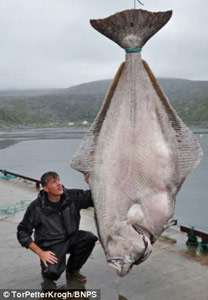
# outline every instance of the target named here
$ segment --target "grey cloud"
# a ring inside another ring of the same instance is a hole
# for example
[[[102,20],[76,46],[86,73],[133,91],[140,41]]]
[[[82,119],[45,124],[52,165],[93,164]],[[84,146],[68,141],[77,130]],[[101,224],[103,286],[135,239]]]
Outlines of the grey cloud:
[[[133,7],[133,0],[102,1],[92,0],[43,0],[1,0],[0,5],[0,88],[25,88],[66,87],[83,82],[113,77],[119,65],[124,59],[124,51],[115,44],[94,30],[89,23],[90,18],[102,18],[119,11]],[[150,64],[157,76],[208,80],[207,68],[208,70],[207,49],[208,44],[206,31],[208,20],[207,15],[208,2],[204,0],[156,0],[143,0],[145,6],[136,6],[147,10],[158,11],[173,9],[173,16],[169,23],[145,45],[142,55]]]

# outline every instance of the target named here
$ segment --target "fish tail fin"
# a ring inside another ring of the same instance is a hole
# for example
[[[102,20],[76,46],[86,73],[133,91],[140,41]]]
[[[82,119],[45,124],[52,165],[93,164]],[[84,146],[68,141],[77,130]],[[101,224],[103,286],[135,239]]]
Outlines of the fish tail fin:
[[[145,10],[139,9],[133,9],[129,10],[126,10],[115,14],[104,19],[90,20],[91,25],[98,31],[118,44],[124,49],[131,48],[142,48],[145,43],[158,31],[168,22],[172,15],[172,11],[160,12],[150,12]]]

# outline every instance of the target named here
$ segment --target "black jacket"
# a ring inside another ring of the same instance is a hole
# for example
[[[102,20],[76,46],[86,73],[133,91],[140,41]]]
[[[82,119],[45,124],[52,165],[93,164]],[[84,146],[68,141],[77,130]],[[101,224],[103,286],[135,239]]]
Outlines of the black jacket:
[[[50,247],[51,245],[65,241],[71,234],[79,229],[80,217],[80,209],[87,208],[94,205],[91,198],[91,191],[89,190],[85,191],[76,189],[65,189],[64,187],[64,192],[61,196],[61,203],[60,210],[55,209],[46,205],[47,193],[42,190],[40,192],[37,199],[32,202],[27,209],[22,221],[20,223],[17,228],[17,237],[21,245],[27,248],[30,243],[33,242],[32,235],[34,229],[35,229],[34,236],[35,242],[38,246],[42,248],[46,247]]]

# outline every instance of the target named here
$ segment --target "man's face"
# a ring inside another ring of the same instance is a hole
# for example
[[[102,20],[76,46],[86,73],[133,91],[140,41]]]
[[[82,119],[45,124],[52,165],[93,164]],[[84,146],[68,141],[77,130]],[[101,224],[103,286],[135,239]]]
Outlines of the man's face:
[[[46,192],[55,196],[59,196],[59,195],[63,194],[63,189],[62,184],[59,177],[55,178],[49,178],[47,182],[47,185],[43,188]]]

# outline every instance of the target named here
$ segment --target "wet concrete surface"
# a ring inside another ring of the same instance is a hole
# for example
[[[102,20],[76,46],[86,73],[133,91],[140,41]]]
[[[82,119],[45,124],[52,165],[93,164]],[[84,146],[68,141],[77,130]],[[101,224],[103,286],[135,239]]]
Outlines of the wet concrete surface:
[[[185,244],[187,238],[185,234],[181,233],[177,227],[167,230],[154,246],[151,256],[142,264],[133,268],[131,272],[125,278],[119,278],[116,274],[115,270],[108,266],[106,262],[103,250],[99,242],[96,245],[90,257],[81,272],[87,275],[87,282],[84,284],[72,279],[67,280],[64,273],[59,280],[53,283],[44,282],[40,273],[39,258],[31,251],[20,246],[16,238],[16,227],[23,217],[24,211],[0,220],[0,227],[1,242],[0,251],[0,262],[1,270],[0,289],[36,289],[40,290],[49,289],[54,289],[58,290],[63,289],[101,289],[101,300],[200,300],[208,300],[208,289],[207,285],[208,277],[208,252],[200,253],[194,248],[188,248]],[[6,203],[12,203],[16,202],[21,198],[25,198],[33,200],[37,194],[37,190],[33,184],[28,183],[17,180],[6,180],[0,179],[1,198],[1,202]],[[89,209],[82,212],[81,230],[89,230],[96,233],[93,217],[93,209]]]

